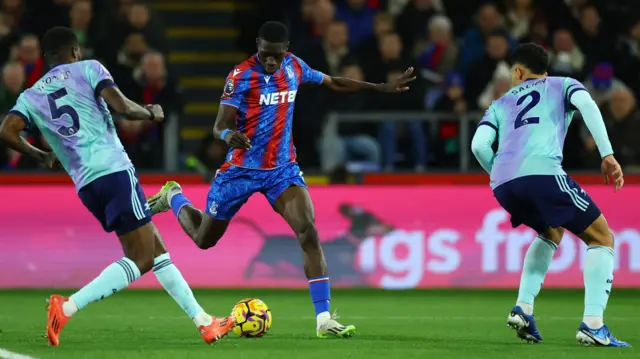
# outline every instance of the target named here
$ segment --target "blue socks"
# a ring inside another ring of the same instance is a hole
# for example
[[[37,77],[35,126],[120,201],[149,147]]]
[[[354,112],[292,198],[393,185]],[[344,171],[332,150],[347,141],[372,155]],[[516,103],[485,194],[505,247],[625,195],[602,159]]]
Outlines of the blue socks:
[[[75,304],[78,311],[91,303],[106,298],[128,286],[131,283],[139,278],[141,274],[135,263],[128,258],[124,257],[105,268],[98,277],[70,297]]]
[[[328,313],[330,309],[330,284],[328,276],[322,276],[320,277],[312,278],[308,280],[311,298],[315,309],[316,315],[326,312]]]
[[[192,205],[190,201],[181,193],[177,193],[171,197],[170,204],[170,206],[176,217],[179,217],[180,212],[183,207],[187,205]]]
[[[526,314],[531,315],[533,312],[534,299],[539,293],[555,252],[557,248],[557,244],[538,235],[531,244],[525,255],[518,296],[517,305],[521,307]]]
[[[587,252],[584,268],[585,302],[584,318],[591,317],[602,318],[605,310],[612,287],[614,263],[614,249],[602,246],[589,246]],[[591,329],[598,329],[599,327],[592,327],[589,322],[591,320],[585,320]]]
[[[163,287],[187,314],[190,318],[194,319],[199,314],[204,312],[202,307],[197,302],[189,286],[177,268],[172,262],[168,253],[166,253],[155,258],[153,270],[158,280]]]

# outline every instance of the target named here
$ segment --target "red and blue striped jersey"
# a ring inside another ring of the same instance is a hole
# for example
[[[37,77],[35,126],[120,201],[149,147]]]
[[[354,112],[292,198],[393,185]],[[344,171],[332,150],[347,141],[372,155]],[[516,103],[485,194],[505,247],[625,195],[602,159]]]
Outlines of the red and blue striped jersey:
[[[300,85],[306,83],[318,85],[323,82],[323,74],[310,68],[305,62],[291,53],[287,53],[283,60],[281,68],[274,73],[267,73],[258,59],[257,54],[235,67],[228,75],[220,104],[237,107],[236,116],[237,130],[251,140],[252,148],[248,150],[238,149],[230,149],[226,160],[231,164],[245,168],[264,169],[271,169],[292,162],[296,162],[296,153],[292,135],[292,124],[296,94]]]

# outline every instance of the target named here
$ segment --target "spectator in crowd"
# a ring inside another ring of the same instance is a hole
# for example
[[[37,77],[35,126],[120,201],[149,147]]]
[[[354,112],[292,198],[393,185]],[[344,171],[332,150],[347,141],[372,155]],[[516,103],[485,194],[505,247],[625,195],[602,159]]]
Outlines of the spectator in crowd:
[[[527,35],[526,35],[520,39],[520,43],[527,43],[531,42],[536,44],[546,49],[549,47],[548,41],[549,31],[549,27],[547,19],[543,14],[539,12],[535,15],[531,21],[530,30]]]
[[[410,49],[414,48],[416,42],[425,37],[424,33],[428,26],[431,17],[440,12],[440,4],[434,0],[410,0],[397,20],[397,31],[406,47]]]
[[[412,157],[413,167],[414,171],[424,171],[427,166],[428,155],[427,148],[427,137],[420,121],[412,121],[400,124],[397,120],[381,123],[378,139],[382,148],[383,164],[385,170],[390,171],[394,170],[398,153],[397,148],[398,140],[402,137],[409,137],[411,143],[412,155],[406,157]],[[379,110],[391,112],[396,111],[417,111],[422,109],[422,94],[417,86],[414,86],[411,91],[401,94],[380,94],[375,98],[375,102]],[[405,62],[400,61],[394,61],[387,64],[387,70],[385,82],[390,82],[402,76],[406,68]],[[401,124],[405,133],[399,131]]]
[[[366,39],[362,43],[357,50],[358,57],[363,60],[378,59],[381,57],[379,48],[380,38],[385,34],[394,32],[395,26],[395,20],[389,13],[381,12],[374,17],[373,33]],[[370,62],[364,62],[369,64]]]
[[[458,54],[458,50],[452,35],[452,25],[450,20],[444,15],[434,15],[429,21],[427,31],[427,37],[423,40],[416,43],[413,54],[418,64],[422,70],[423,77],[430,80],[435,83],[441,83],[445,74],[453,70]]]
[[[0,121],[4,120],[4,117],[15,104],[24,87],[26,78],[24,69],[22,65],[16,62],[12,62],[4,65],[2,68],[2,75],[0,83]]]
[[[462,41],[462,49],[459,61],[459,71],[465,74],[469,71],[472,64],[483,57],[486,53],[486,45],[485,41],[490,35],[495,33],[495,30],[501,28],[503,19],[494,4],[488,3],[484,3],[479,9],[475,17],[475,24],[465,32]]]
[[[615,41],[612,41],[613,35],[605,30],[604,26],[599,13],[596,7],[592,5],[586,5],[580,9],[580,16],[579,20],[580,26],[576,34],[576,41],[579,47],[587,57],[587,68],[591,68],[596,62],[605,61],[611,61],[614,53]]]
[[[81,52],[84,58],[95,58],[95,49],[96,45],[95,41],[99,36],[92,30],[93,10],[93,6],[91,0],[77,0],[72,3],[69,12],[69,27],[75,31],[77,37],[82,50]]]
[[[506,63],[500,63],[494,72],[492,81],[488,83],[484,90],[478,98],[477,103],[479,109],[483,111],[488,109],[492,102],[503,96],[511,87],[511,75],[509,67]]]
[[[164,31],[164,26],[158,17],[152,15],[148,7],[143,4],[136,3],[130,6],[127,16],[127,23],[128,31],[133,32],[137,32],[142,33],[152,48],[165,54],[168,53],[168,46]]]
[[[145,37],[140,33],[132,33],[125,39],[124,44],[120,50],[117,57],[117,63],[110,66],[113,77],[125,94],[135,92],[135,86],[133,78],[133,72],[135,68],[139,66],[142,57],[149,49]]]
[[[553,48],[549,52],[550,64],[549,69],[549,73],[554,76],[565,76],[575,78],[582,78],[583,70],[585,63],[585,59],[584,55],[575,43],[571,32],[566,29],[559,29],[554,33],[553,40]]]
[[[434,145],[434,158],[438,167],[454,167],[458,164],[460,147],[459,144],[459,129],[460,125],[458,119],[467,114],[468,107],[465,98],[465,79],[461,73],[451,72],[446,75],[444,83],[444,93],[435,104],[434,111],[442,113],[454,114],[454,117],[441,119],[437,125],[438,130]]]
[[[535,14],[535,10],[533,0],[510,0],[508,3],[508,9],[505,17],[506,21],[506,27],[511,37],[517,40],[520,40],[529,34],[532,20]]]
[[[333,76],[337,76],[340,72],[340,68],[343,61],[350,53],[348,41],[348,29],[346,24],[341,21],[335,21],[330,24],[325,33],[323,42],[313,47],[311,51],[302,55],[307,61],[309,65],[318,70]]]
[[[26,87],[30,87],[42,77],[46,71],[44,61],[41,55],[40,44],[39,40],[37,36],[28,34],[23,36],[18,47],[18,58],[25,70],[26,74]]]
[[[475,107],[477,102],[477,98],[484,89],[487,83],[491,81],[493,74],[500,63],[505,63],[509,54],[510,46],[508,37],[504,30],[496,30],[487,37],[485,55],[473,63],[467,76],[467,87],[466,89],[467,101]]]
[[[19,40],[19,35],[16,27],[12,26],[7,16],[0,11],[0,65],[5,63],[9,58],[12,51],[12,46]]]
[[[315,5],[312,5],[313,9],[310,15],[310,19],[306,33],[304,36],[298,36],[301,38],[297,42],[296,48],[304,52],[310,51],[312,47],[321,43],[328,29],[335,20],[335,7],[330,0],[316,0]]]
[[[0,11],[3,15],[5,25],[11,28],[17,28],[20,24],[24,14],[24,5],[22,0],[1,0],[0,5]]]
[[[614,77],[614,71],[611,63],[604,62],[596,65],[588,80],[583,83],[586,88],[595,102],[600,106],[610,99],[613,92],[620,89],[627,89],[627,86],[620,80]]]
[[[626,32],[621,35],[617,44],[616,57],[614,64],[616,71],[616,75],[620,78],[636,93],[640,94],[640,17],[634,17],[630,22]]]
[[[366,39],[373,34],[373,19],[375,14],[374,10],[369,7],[366,0],[345,0],[345,2],[339,5],[336,10],[336,17],[346,23],[349,31],[349,44],[353,47],[358,47]]]
[[[380,146],[373,136],[375,127],[366,123],[343,123],[338,126],[338,137],[333,133],[328,134],[321,139],[321,167],[324,173],[332,173],[340,167],[349,165],[353,163],[357,163],[372,171],[378,171],[380,163]],[[354,93],[340,94],[332,92],[328,102],[331,106],[331,110],[337,112],[366,112],[370,104],[366,93]],[[348,62],[342,68],[339,76],[364,82],[364,74],[361,68],[354,62]]]
[[[145,54],[142,59],[140,67],[134,70],[135,90],[129,93],[130,99],[143,104],[157,104],[161,105],[165,113],[166,122],[171,120],[172,116],[181,114],[183,105],[181,95],[175,82],[168,75],[162,53],[152,51]],[[123,144],[136,166],[144,169],[161,168],[163,163],[162,152],[157,149],[162,147],[163,139],[163,131],[162,124],[145,121],[130,121],[123,118],[120,122],[120,130],[123,140]]]
[[[396,64],[400,61],[405,62],[403,45],[401,40],[397,33],[386,33],[381,36],[378,47],[380,51],[380,57],[376,58],[372,57],[367,59],[363,59],[363,61],[367,61],[368,65],[364,67],[366,80],[375,83],[381,83],[387,81],[387,74],[391,66]]]
[[[632,92],[625,88],[620,88],[613,91],[610,99],[604,107],[603,111],[603,115],[614,150],[619,161],[622,166],[635,166],[637,171],[640,162],[640,141],[637,140],[640,133],[640,112],[637,107],[637,102]]]

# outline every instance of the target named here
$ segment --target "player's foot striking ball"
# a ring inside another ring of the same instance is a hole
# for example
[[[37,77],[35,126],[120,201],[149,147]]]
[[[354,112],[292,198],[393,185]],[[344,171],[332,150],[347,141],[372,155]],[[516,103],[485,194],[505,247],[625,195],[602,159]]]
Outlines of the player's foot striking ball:
[[[516,306],[508,316],[508,325],[516,330],[517,336],[531,342],[542,341],[533,316],[534,300],[539,293],[553,256],[563,237],[565,228],[575,234],[588,245],[584,270],[585,304],[583,319],[576,336],[579,344],[622,347],[628,344],[615,338],[604,324],[603,316],[612,287],[614,263],[614,241],[613,234],[600,210],[588,194],[564,172],[561,166],[564,140],[575,110],[579,110],[598,147],[602,160],[601,170],[607,184],[612,181],[617,192],[624,184],[623,173],[615,158],[600,111],[582,84],[571,78],[547,76],[548,56],[545,50],[537,45],[530,43],[518,46],[512,55],[512,89],[499,99],[493,102],[480,123],[472,142],[472,150],[482,166],[491,175],[491,187],[498,202],[510,214],[513,228],[523,224],[539,233],[526,252]],[[497,154],[492,151],[492,143],[497,140],[499,145]]]
[[[50,346],[60,345],[60,335],[70,318],[89,304],[104,299],[123,289],[149,271],[153,271],[159,282],[193,321],[206,343],[212,343],[226,334],[233,326],[233,317],[220,321],[207,314],[198,303],[180,272],[172,262],[160,235],[151,220],[151,213],[134,167],[119,140],[107,104],[129,119],[163,121],[163,109],[157,105],[142,107],[130,101],[119,91],[107,69],[95,60],[80,61],[80,47],[74,31],[68,28],[58,27],[48,30],[43,39],[44,56],[51,68],[34,86],[24,91],[0,127],[0,139],[12,149],[33,157],[52,169],[63,167],[72,178],[81,201],[98,220],[107,232],[117,232],[125,256],[107,267],[91,282],[68,298],[54,294],[49,299],[46,333]],[[20,137],[20,131],[37,129],[45,137],[54,152],[46,153],[30,145]]]
[[[296,161],[296,154],[292,133],[293,110],[298,90],[302,85],[322,85],[337,92],[373,91],[395,93],[408,91],[408,84],[415,79],[412,68],[390,83],[376,84],[329,76],[311,68],[302,60],[288,51],[289,37],[286,25],[276,22],[267,22],[260,28],[257,40],[257,53],[231,70],[226,80],[214,128],[214,135],[230,147],[227,160],[217,172],[208,195],[204,213],[193,206],[176,184],[169,182],[157,196],[152,196],[152,212],[162,212],[171,208],[184,230],[199,248],[206,249],[215,246],[227,229],[229,222],[251,195],[258,192],[263,193],[275,211],[280,214],[295,232],[303,252],[304,268],[317,319],[316,328],[319,337],[346,337],[356,332],[354,327],[340,325],[330,313],[330,287],[325,260],[315,223],[314,208],[301,170]]]

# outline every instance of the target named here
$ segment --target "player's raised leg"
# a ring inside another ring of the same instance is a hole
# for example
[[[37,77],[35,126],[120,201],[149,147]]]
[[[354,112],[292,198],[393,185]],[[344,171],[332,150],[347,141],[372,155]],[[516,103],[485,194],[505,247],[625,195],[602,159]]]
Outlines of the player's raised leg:
[[[518,337],[529,342],[538,343],[543,340],[538,330],[534,315],[534,301],[540,291],[543,284],[544,278],[548,270],[555,252],[562,239],[565,230],[561,228],[551,228],[549,227],[538,235],[531,244],[526,253],[522,272],[517,301],[508,318],[508,326],[516,330]]]
[[[614,263],[614,236],[604,216],[600,215],[585,231],[577,235],[588,245],[587,255],[583,271],[585,288],[585,306],[583,320],[578,329],[576,336],[578,343],[586,345],[620,347],[629,347],[629,344],[616,338],[604,323],[603,318],[612,287]]]
[[[297,184],[291,185],[282,192],[282,188],[276,187],[266,193],[268,198],[273,204],[275,209],[286,221],[294,231],[303,251],[304,270],[309,282],[309,288],[317,319],[317,337],[322,338],[336,337],[343,338],[352,336],[356,329],[353,325],[344,326],[336,321],[337,316],[330,314],[330,285],[324,253],[321,247],[318,233],[315,224],[315,215],[313,205],[308,191],[303,185]],[[281,193],[273,203],[270,194],[277,192]],[[280,183],[286,184],[288,182],[284,181]]]
[[[153,215],[167,211],[171,209],[185,232],[200,249],[207,249],[213,247],[221,239],[229,225],[229,219],[221,220],[215,219],[209,216],[194,206],[188,198],[183,194],[181,186],[176,182],[170,180],[161,189],[158,193],[148,198],[151,209]]]

